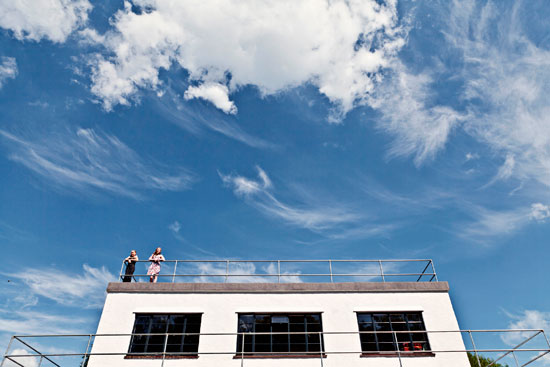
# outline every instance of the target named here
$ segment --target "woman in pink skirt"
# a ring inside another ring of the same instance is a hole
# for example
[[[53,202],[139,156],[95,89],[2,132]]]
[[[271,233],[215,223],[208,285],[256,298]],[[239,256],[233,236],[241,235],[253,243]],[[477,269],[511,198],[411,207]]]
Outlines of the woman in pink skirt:
[[[157,281],[157,277],[160,272],[161,267],[160,262],[165,260],[164,256],[161,253],[161,249],[159,246],[151,256],[150,256],[149,260],[151,264],[148,270],[147,275],[150,275],[150,282],[154,282],[155,284]]]

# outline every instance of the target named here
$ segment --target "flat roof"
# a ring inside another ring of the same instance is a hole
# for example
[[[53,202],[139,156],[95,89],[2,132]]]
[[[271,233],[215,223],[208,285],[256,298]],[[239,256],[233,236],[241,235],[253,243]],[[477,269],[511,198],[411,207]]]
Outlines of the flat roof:
[[[445,281],[439,281],[437,282],[357,282],[335,283],[159,283],[139,282],[135,283],[113,282],[109,283],[107,289],[107,293],[400,293],[445,292],[449,292],[449,284]]]

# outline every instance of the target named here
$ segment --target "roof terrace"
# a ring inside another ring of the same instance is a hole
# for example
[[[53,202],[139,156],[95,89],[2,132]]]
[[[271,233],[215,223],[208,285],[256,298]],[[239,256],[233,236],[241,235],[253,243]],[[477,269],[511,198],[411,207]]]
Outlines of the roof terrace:
[[[309,283],[378,282],[437,282],[438,280],[433,261],[429,259],[338,260],[233,260],[166,260],[162,265],[162,269],[158,277],[158,282],[181,283]],[[150,261],[137,261],[135,274],[132,275],[134,281],[148,281],[147,269]],[[125,278],[125,266],[123,262],[120,273],[120,281]]]

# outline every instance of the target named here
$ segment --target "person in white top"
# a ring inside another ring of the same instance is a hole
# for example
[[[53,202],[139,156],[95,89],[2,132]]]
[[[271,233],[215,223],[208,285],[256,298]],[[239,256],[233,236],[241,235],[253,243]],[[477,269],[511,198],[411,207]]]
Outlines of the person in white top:
[[[161,253],[162,249],[159,247],[157,247],[154,253],[150,256],[149,260],[151,263],[148,270],[147,274],[150,275],[150,282],[156,283],[157,281],[158,274],[160,273],[161,266],[160,262],[165,260],[164,256]]]

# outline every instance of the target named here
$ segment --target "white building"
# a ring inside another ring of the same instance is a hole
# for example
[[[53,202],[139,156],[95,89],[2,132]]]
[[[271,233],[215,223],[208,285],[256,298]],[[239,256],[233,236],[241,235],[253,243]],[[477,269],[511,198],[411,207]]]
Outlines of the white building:
[[[459,328],[448,292],[448,282],[431,281],[421,282],[277,283],[110,283],[97,334],[110,334],[104,337],[96,336],[88,367],[121,366],[160,366],[159,358],[165,357],[164,366],[282,366],[372,366],[465,367],[469,365]],[[138,333],[200,333],[200,335],[131,335]],[[94,356],[95,353],[119,353],[127,350],[125,355]],[[431,330],[457,331],[457,333],[425,333]],[[436,353],[442,351],[463,351],[459,353]],[[112,336],[112,334],[128,334],[123,336]]]

